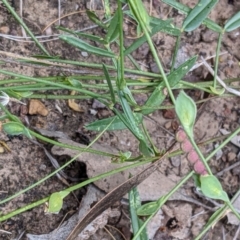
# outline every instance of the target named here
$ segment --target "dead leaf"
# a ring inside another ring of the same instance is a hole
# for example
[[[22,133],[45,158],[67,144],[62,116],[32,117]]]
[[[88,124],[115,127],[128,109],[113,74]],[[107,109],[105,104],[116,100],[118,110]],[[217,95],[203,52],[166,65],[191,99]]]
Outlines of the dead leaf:
[[[48,115],[48,111],[47,109],[42,102],[36,99],[31,99],[29,103],[29,108],[28,112],[30,115],[34,115],[37,114],[42,116],[46,116]]]
[[[75,102],[75,99],[68,99],[68,106],[73,110],[79,112],[84,112],[84,109],[83,109],[79,106],[80,105]],[[75,95],[75,91],[72,91],[70,95]]]

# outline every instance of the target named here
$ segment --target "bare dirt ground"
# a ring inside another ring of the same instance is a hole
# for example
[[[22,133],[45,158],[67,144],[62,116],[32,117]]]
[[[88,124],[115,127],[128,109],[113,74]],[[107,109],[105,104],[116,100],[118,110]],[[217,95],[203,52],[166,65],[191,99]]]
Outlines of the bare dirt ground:
[[[26,137],[9,139],[4,133],[0,133],[0,140],[6,141],[12,152],[0,154],[0,200],[4,199],[23,189],[39,180],[54,170],[42,148],[31,142]],[[193,193],[194,185],[191,180],[184,186],[184,196],[180,193],[171,199],[164,207],[158,218],[154,220],[158,229],[153,239],[193,239],[204,225],[214,209],[214,204]],[[95,107],[97,116],[90,115],[90,109],[94,108],[92,100],[79,101],[80,106],[86,110],[81,113],[71,110],[65,100],[50,100],[40,99],[49,111],[47,117],[26,114],[20,104],[11,102],[7,108],[22,119],[27,116],[30,126],[55,132],[60,131],[68,135],[71,140],[80,143],[85,144],[95,137],[97,133],[84,130],[84,125],[96,119],[110,116],[110,111],[104,108]],[[39,235],[48,233],[58,228],[62,222],[74,214],[79,206],[79,202],[88,189],[84,188],[75,192],[75,196],[70,194],[65,200],[63,208],[59,214],[45,214],[43,205],[18,215],[0,224],[0,228],[12,234],[7,234],[0,231],[0,239],[16,239],[23,232],[22,239],[27,239],[26,233]],[[231,131],[239,127],[240,106],[238,97],[215,98],[200,106],[198,113],[198,119],[195,129],[195,136],[197,141],[203,141],[221,135],[219,128]],[[151,180],[146,181],[139,189],[143,201],[156,200],[168,191],[190,170],[186,158],[181,157],[163,161],[161,167]],[[23,19],[35,35],[60,33],[54,28],[58,23],[52,24],[47,33],[42,31],[48,24],[58,18],[58,1],[38,1],[24,0],[23,5]],[[195,54],[207,57],[215,54],[217,41],[217,35],[202,26],[191,33],[185,33],[182,38],[178,58],[179,64]],[[223,79],[240,77],[240,71],[238,63],[240,59],[240,29],[224,36],[221,52],[228,52],[220,57],[219,76]],[[82,11],[77,14],[73,14],[61,20],[61,25],[72,30],[88,28],[93,25],[88,19],[85,12],[88,7],[99,12],[103,9],[101,1],[82,1],[73,0],[61,2],[61,15]],[[158,110],[144,121],[154,142],[159,149],[167,149],[174,136],[173,124],[175,116],[168,118],[164,111]],[[2,215],[45,197],[66,187],[57,177],[52,177],[41,185],[0,206]],[[125,131],[106,132],[98,142],[110,152],[119,151],[130,151],[136,156],[138,152],[138,143],[129,132]],[[58,40],[52,40],[43,44],[51,55],[74,60],[99,63],[109,63],[105,60],[89,54],[87,56],[82,52]],[[29,76],[36,76],[71,75],[71,72],[64,71],[59,68],[40,68],[12,63],[5,63],[0,68]],[[21,42],[10,40],[0,35],[0,50],[25,56],[32,56],[41,54],[40,50],[31,42]],[[229,143],[220,157],[211,160],[211,166],[215,174],[239,161],[239,147]],[[211,19],[221,25],[236,12],[240,10],[240,1],[234,1],[220,0],[210,15]],[[175,41],[173,37],[160,33],[153,38],[166,72],[169,68]],[[148,3],[145,3],[151,15],[164,19],[173,17],[175,22],[179,27],[184,16],[158,0],[154,0],[152,9]],[[4,6],[0,2],[0,33],[8,35],[22,36],[22,30]],[[205,239],[222,239],[223,230],[227,240],[233,239],[238,226],[232,223],[225,217],[208,234]],[[237,166],[234,170],[224,172],[220,177],[225,190],[231,197],[239,188],[240,172]],[[132,55],[145,70],[157,71],[147,45],[144,45]],[[127,214],[127,206],[119,204],[118,208],[122,211],[121,217],[115,221],[109,222],[125,235],[125,239],[131,239],[130,226]],[[72,177],[85,178],[89,174],[83,164],[76,162],[66,169],[66,173]],[[200,80],[212,78],[204,67],[200,67],[187,75],[186,79],[193,83]],[[73,151],[53,148],[52,152],[56,157],[61,165],[74,155]],[[130,44],[135,33],[132,25],[127,20],[124,27],[126,36],[125,40],[126,45]],[[91,239],[111,239],[110,235],[104,230],[99,230]],[[202,149],[206,153],[212,150],[219,142],[215,142]],[[193,7],[197,1],[183,0],[183,4]],[[112,232],[116,239],[124,238],[110,227],[107,229]],[[136,95],[137,102],[142,102],[146,99],[146,95]],[[201,94],[197,91],[188,92],[197,100]],[[18,1],[12,1],[13,6],[19,14],[19,5]],[[103,34],[97,27],[88,31],[96,34]],[[107,192],[107,187],[100,181],[96,185]],[[94,156],[88,156],[85,165],[90,159],[94,160]],[[8,78],[0,75],[0,80]],[[61,108],[62,112],[57,109],[56,104]],[[46,146],[50,152],[52,146]],[[154,177],[159,180],[153,182]],[[1,59],[7,57],[0,55]],[[84,162],[83,158],[78,160]]]

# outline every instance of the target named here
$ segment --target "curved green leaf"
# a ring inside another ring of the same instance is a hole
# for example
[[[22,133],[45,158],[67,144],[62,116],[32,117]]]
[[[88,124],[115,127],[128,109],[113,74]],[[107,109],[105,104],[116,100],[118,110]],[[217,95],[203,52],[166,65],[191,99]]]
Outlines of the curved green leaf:
[[[49,201],[48,212],[51,213],[59,213],[60,209],[61,210],[63,203],[63,199],[60,193],[58,192],[54,192],[56,193],[51,194]]]
[[[185,14],[188,14],[191,10],[192,9],[187,6],[175,1],[176,0],[161,0],[164,2],[181,12]],[[203,24],[207,26],[210,29],[214,31],[219,33],[222,32],[222,28],[217,24],[211,20],[207,18],[203,21]]]
[[[109,43],[113,42],[118,36],[119,34],[119,16],[118,11],[116,11],[112,19],[111,20],[110,24],[107,30],[107,33],[105,39],[106,42]]]
[[[229,32],[234,30],[239,27],[240,27],[240,10],[239,12],[235,14],[232,18],[227,21],[227,23],[226,23],[224,28],[226,32]]]
[[[161,82],[154,90],[152,94],[150,96],[145,104],[142,108],[142,113],[145,115],[149,114],[156,110],[162,103],[166,97],[166,95],[163,91],[165,87],[165,83],[163,82]],[[189,59],[181,65],[175,70],[168,75],[167,77],[170,87],[174,87],[175,85],[179,83],[179,82],[185,75],[193,66],[196,61],[197,57],[198,56],[195,56]]]
[[[101,48],[95,47],[87,43],[82,40],[72,36],[66,35],[60,35],[59,38],[60,39],[68,43],[69,44],[74,46],[80,49],[93,54],[100,55],[106,57],[114,58],[115,56],[115,54],[111,52]]]
[[[7,122],[2,125],[2,127],[5,133],[11,135],[15,135],[15,136],[23,134],[24,135],[30,138],[32,138],[27,128],[23,125],[19,123],[15,122]]]
[[[201,177],[200,175],[201,189],[204,195],[212,199],[217,199],[222,200],[226,202],[229,202],[229,200],[228,196],[225,191],[223,191],[222,187],[219,181],[216,177],[212,175],[208,175],[206,176],[202,175]]]
[[[107,28],[106,24],[103,23],[93,11],[87,10],[86,12],[90,20],[99,26],[105,29]]]
[[[200,0],[198,4],[192,9],[186,18],[183,24],[183,30],[187,31],[187,32],[195,30],[207,17],[210,12],[215,5],[218,1],[219,0],[213,0],[209,1],[205,0]]]
[[[101,131],[106,128],[107,125],[115,118],[115,119],[112,123],[107,130],[108,131],[119,130],[126,129],[126,126],[118,116],[113,116],[115,117],[111,117],[95,121],[94,122],[89,124],[85,126],[86,128],[86,129],[94,131]],[[139,124],[142,122],[143,116],[141,113],[134,113],[135,116],[137,120],[138,124]],[[123,113],[122,115],[124,115]]]
[[[143,205],[137,209],[137,215],[142,216],[148,216],[156,212],[159,208],[159,204],[156,200],[155,202],[151,202]]]
[[[176,100],[175,110],[180,121],[185,130],[189,135],[193,136],[193,128],[196,117],[196,115],[197,111],[195,102],[183,91],[181,91]]]

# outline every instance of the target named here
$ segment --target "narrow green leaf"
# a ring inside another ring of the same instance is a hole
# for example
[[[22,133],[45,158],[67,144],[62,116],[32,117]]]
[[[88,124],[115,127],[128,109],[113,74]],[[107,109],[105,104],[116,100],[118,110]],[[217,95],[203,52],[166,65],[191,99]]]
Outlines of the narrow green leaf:
[[[72,36],[66,35],[60,35],[59,38],[60,39],[68,43],[69,44],[74,46],[80,49],[93,54],[100,55],[104,57],[106,57],[115,58],[115,54],[109,51],[99,48],[93,46],[87,43],[82,40]]]
[[[30,91],[22,91],[24,92],[17,91],[10,90],[6,91],[8,95],[14,98],[20,99],[29,97],[30,96],[34,93]]]
[[[234,30],[239,27],[240,27],[240,10],[239,12],[235,14],[232,18],[227,21],[227,23],[226,23],[224,28],[226,32],[229,32]]]
[[[205,20],[212,9],[218,1],[219,0],[214,0],[208,1],[204,0],[200,0],[198,4],[192,9],[184,21],[183,26],[182,28],[187,32],[195,30],[196,28],[200,26],[203,21]]]
[[[112,84],[110,76],[107,68],[105,64],[103,64],[103,71],[107,81],[111,97],[112,103],[115,104],[116,102],[115,95]]]
[[[108,131],[121,130],[126,129],[126,127],[124,123],[122,121],[118,116],[114,116],[114,117],[105,118],[105,119],[98,120],[89,124],[85,126],[86,128],[87,129],[93,131],[101,131],[114,119],[113,123],[111,124],[107,130]],[[140,113],[134,113],[135,116],[137,120],[137,124],[139,125],[142,121],[143,119],[143,115]],[[123,115],[125,114],[120,114]]]
[[[63,199],[71,193],[69,191],[63,190],[64,191],[60,191],[59,193],[62,199]]]
[[[151,32],[150,19],[150,18],[143,4],[142,0],[128,0],[128,2],[130,9],[137,20],[139,22],[141,21],[142,24],[144,24],[148,31],[149,32]],[[139,24],[138,24],[139,26],[141,25]]]
[[[51,195],[49,199],[49,201],[48,212],[52,213],[56,213],[57,214],[61,210],[63,203],[63,199],[60,193],[58,192],[56,192],[52,194]]]
[[[185,14],[188,14],[191,10],[192,9],[187,6],[182,4],[174,0],[161,0],[164,2],[168,4],[174,8]],[[203,23],[205,25],[210,29],[214,31],[219,33],[222,32],[222,28],[217,24],[211,20],[207,18],[207,19],[204,20]]]
[[[147,41],[145,34],[144,36],[143,36],[139,38],[135,41],[134,41],[132,45],[127,48],[124,52],[124,54],[125,56],[129,54],[135,50],[139,47],[145,42]],[[150,35],[151,36],[155,35],[157,33],[162,30],[166,27],[166,28],[168,27],[169,29],[169,26],[172,20],[170,19],[171,20],[162,21],[157,25],[156,25],[153,27],[151,32]],[[180,32],[178,29],[179,33],[180,35]]]
[[[217,89],[212,86],[209,87],[210,89],[214,94],[221,95],[225,92],[225,89],[224,88],[220,89]]]
[[[89,34],[82,32],[78,32],[70,30],[61,26],[57,26],[59,27],[55,27],[59,30],[70,33],[73,35],[78,36],[84,37],[93,41],[103,44],[107,44],[107,42],[101,37],[95,35]]]
[[[148,216],[154,213],[159,209],[159,205],[158,201],[153,201],[155,202],[151,202],[143,205],[139,208],[137,210],[137,214],[140,216]]]
[[[145,104],[142,108],[144,110],[140,111],[145,115],[149,114],[158,109],[166,97],[166,94],[164,93],[165,83],[163,82],[161,82],[155,89]],[[175,85],[179,83],[179,82],[182,78],[192,67],[196,61],[197,57],[198,56],[194,56],[181,65],[167,76],[170,87],[174,87]]]
[[[94,12],[87,10],[87,12],[86,12],[90,20],[99,26],[105,29],[107,29],[106,23],[105,25],[97,16]]]
[[[28,137],[28,138],[32,138],[27,128],[23,125],[19,123],[15,122],[7,122],[2,125],[2,127],[5,133],[10,135],[17,136],[22,134]]]
[[[226,202],[229,202],[229,200],[228,196],[225,191],[223,191],[222,187],[219,181],[215,176],[211,175],[206,175],[208,176],[202,175],[200,176],[201,188],[201,189],[204,195],[212,199],[217,199],[222,200]]]
[[[108,28],[107,33],[105,39],[105,40],[108,44],[114,41],[119,35],[119,16],[118,11],[116,11],[112,19]]]
[[[178,96],[176,101],[175,110],[180,121],[183,127],[188,134],[193,137],[193,127],[195,122],[196,116],[197,111],[195,102],[183,91],[181,91]]]
[[[141,202],[137,188],[133,188],[129,193],[128,195],[129,197],[129,205],[131,220],[132,227],[133,231],[133,235],[135,235],[138,231],[141,225],[140,219],[138,217],[136,211],[141,205]],[[142,240],[141,236],[140,234],[140,239]],[[146,233],[146,229],[144,229],[145,231]],[[143,232],[142,233],[143,235]]]
[[[82,85],[80,81],[72,78],[70,77],[68,77],[67,80],[71,85],[80,89],[82,88]]]

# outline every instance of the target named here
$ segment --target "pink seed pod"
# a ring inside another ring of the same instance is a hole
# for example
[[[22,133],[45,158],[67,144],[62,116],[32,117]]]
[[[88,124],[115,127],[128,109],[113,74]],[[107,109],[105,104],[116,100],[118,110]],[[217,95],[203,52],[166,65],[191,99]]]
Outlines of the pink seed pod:
[[[193,147],[191,143],[188,139],[185,139],[185,141],[181,143],[181,145],[180,146],[183,152],[188,153],[192,150],[193,150]]]
[[[187,136],[185,132],[181,127],[177,132],[176,135],[176,137],[175,137],[177,141],[181,143],[187,139]]]
[[[192,165],[198,161],[200,161],[199,157],[196,151],[194,150],[192,150],[188,153],[187,158],[187,159]]]
[[[194,164],[194,168],[193,166],[195,172],[200,175],[205,175],[207,172],[203,163],[199,160],[200,161],[198,161]]]

